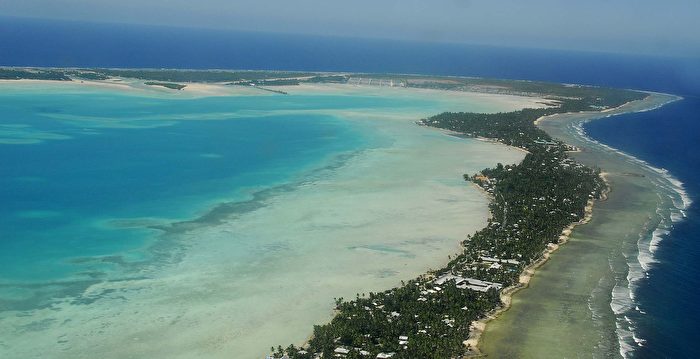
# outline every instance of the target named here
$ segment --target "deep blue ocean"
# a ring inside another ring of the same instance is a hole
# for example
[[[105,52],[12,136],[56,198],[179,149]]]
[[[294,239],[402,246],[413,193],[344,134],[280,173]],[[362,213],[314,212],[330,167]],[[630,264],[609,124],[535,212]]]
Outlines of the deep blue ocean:
[[[630,88],[666,92],[684,96],[684,100],[650,112],[626,115],[592,122],[585,127],[592,137],[668,170],[684,183],[695,204],[687,210],[688,218],[676,224],[657,252],[657,263],[639,290],[637,300],[647,314],[638,331],[648,342],[636,352],[636,357],[700,357],[700,332],[697,328],[700,319],[700,231],[700,139],[700,59],[642,56],[427,43],[236,32],[63,22],[0,18],[0,65],[11,66],[191,68],[196,69],[218,68],[412,73],[538,80]]]
[[[700,356],[700,349],[695,345],[700,339],[700,332],[697,327],[700,316],[700,266],[698,260],[700,256],[700,213],[697,202],[700,191],[700,100],[692,96],[682,101],[673,103],[655,111],[624,115],[609,119],[589,122],[583,127],[591,137],[632,154],[656,166],[666,168],[677,178],[684,182],[686,190],[695,202],[687,211],[687,219],[674,224],[670,234],[663,239],[654,256],[658,262],[647,272],[648,277],[637,290],[637,304],[646,315],[639,317],[638,335],[648,341],[644,346],[636,350],[639,357],[660,358],[691,358]]]

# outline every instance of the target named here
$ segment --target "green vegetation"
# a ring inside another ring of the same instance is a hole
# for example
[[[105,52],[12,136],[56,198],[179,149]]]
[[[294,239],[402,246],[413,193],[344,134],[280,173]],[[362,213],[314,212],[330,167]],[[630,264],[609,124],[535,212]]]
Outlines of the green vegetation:
[[[314,327],[313,337],[305,347],[271,348],[277,358],[287,355],[291,358],[337,357],[346,358],[453,358],[468,355],[471,350],[462,343],[468,338],[471,323],[500,306],[500,291],[506,287],[517,285],[519,276],[525,267],[540,259],[547,246],[559,242],[562,231],[572,223],[583,219],[588,202],[601,197],[606,187],[598,171],[574,162],[567,153],[570,148],[535,126],[533,121],[539,117],[563,112],[595,110],[603,106],[618,106],[628,101],[643,98],[644,94],[631,91],[533,84],[519,88],[536,91],[557,89],[562,91],[550,92],[552,98],[557,98],[557,106],[543,109],[531,109],[497,114],[445,113],[422,120],[418,124],[452,130],[467,136],[487,137],[529,151],[520,165],[499,165],[464,178],[482,188],[493,197],[489,207],[492,215],[485,228],[468,237],[463,243],[463,251],[452,258],[447,266],[384,292],[358,295],[351,301],[336,300],[337,314],[330,323]]]
[[[555,107],[534,109],[530,108],[512,112],[491,114],[471,113],[444,113],[421,121],[421,124],[455,131],[470,136],[494,139],[509,145],[529,150],[534,150],[544,144],[553,142],[551,137],[532,123],[540,117],[561,113],[598,110],[620,106],[627,102],[644,98],[645,94],[641,92],[581,86],[571,86],[518,81],[514,83],[512,90],[519,89],[525,89],[541,91],[550,91],[546,97],[554,99],[548,104]],[[481,80],[485,83],[497,80]]]
[[[104,74],[98,73],[91,70],[76,70],[74,71],[66,71],[65,73],[76,78],[80,79],[97,81],[110,79],[110,77]]]
[[[93,71],[112,77],[123,77],[147,80],[169,82],[243,82],[256,80],[273,79],[281,79],[302,77],[315,75],[314,73],[292,72],[260,71],[237,71],[215,70],[161,70],[155,69],[151,70],[147,69],[96,69]]]
[[[306,80],[306,82],[313,83],[346,83],[348,79],[348,76],[344,75],[326,75],[322,76],[315,76],[310,78]]]
[[[157,82],[149,81],[144,83],[145,85],[154,86],[159,86],[164,87],[169,89],[180,90],[184,89],[187,86],[181,84],[165,82]]]
[[[131,78],[160,83],[214,82],[225,83],[231,85],[250,85],[267,86],[298,85],[304,83],[344,83],[379,86],[394,86],[491,93],[544,97],[547,105],[556,105],[557,109],[541,110],[524,110],[522,114],[512,114],[525,122],[528,118],[538,117],[544,113],[571,112],[586,110],[599,110],[605,108],[614,107],[631,100],[640,99],[643,95],[637,92],[587,86],[555,84],[542,82],[456,77],[442,77],[411,75],[373,74],[349,74],[277,71],[192,70],[156,69],[61,69],[16,68],[0,68],[0,79],[36,79],[69,81],[73,78],[91,80],[104,80],[115,77]],[[492,115],[472,114],[476,117],[484,118]]]
[[[0,79],[11,80],[25,79],[42,80],[71,81],[71,78],[66,75],[62,70],[29,69],[11,68],[0,68]]]
[[[114,77],[132,78],[161,83],[194,82],[226,82],[231,85],[248,85],[252,84],[266,86],[298,85],[303,82],[320,83],[343,83],[347,81],[347,76],[343,75],[302,72],[278,71],[241,71],[219,70],[181,70],[149,69],[62,69],[0,68],[0,79],[34,79],[70,81],[71,77],[88,80],[104,80]]]
[[[413,75],[339,74],[251,71],[139,70],[105,69],[81,70],[0,68],[0,79],[37,79],[70,81],[71,77],[99,80],[117,76],[147,80],[149,85],[180,89],[185,86],[174,82],[220,82],[232,85],[253,85],[258,89],[280,93],[285,92],[261,86],[294,85],[305,83],[346,83],[359,85],[415,87],[543,97],[548,107],[493,114],[469,113],[444,113],[419,121],[421,125],[451,130],[463,136],[488,138],[529,151],[523,161],[516,165],[498,165],[475,174],[464,175],[464,179],[477,185],[493,197],[489,207],[492,215],[486,227],[470,236],[462,244],[464,249],[451,258],[447,266],[404,283],[400,286],[380,293],[359,294],[351,300],[336,299],[337,314],[329,324],[314,326],[312,338],[305,347],[271,348],[277,358],[287,355],[292,358],[338,357],[343,358],[453,358],[469,354],[470,349],[462,343],[469,336],[471,323],[501,306],[500,294],[503,289],[515,285],[524,268],[541,258],[548,245],[558,242],[563,229],[584,218],[586,205],[603,194],[605,187],[598,171],[576,163],[566,153],[573,148],[552,138],[532,123],[538,118],[558,113],[600,110],[619,106],[629,101],[641,99],[647,96],[641,92],[574,85],[566,85],[537,82],[450,77],[429,77]]]
[[[417,87],[504,94],[509,94],[527,96],[542,96],[554,101],[563,100],[568,108],[561,108],[567,112],[614,107],[629,101],[641,98],[645,95],[635,91],[622,90],[581,85],[563,84],[529,81],[513,80],[449,77],[451,78],[410,78],[406,80],[409,86]]]
[[[248,83],[252,84],[264,86],[288,86],[297,85],[301,84],[299,79],[272,79],[270,80],[257,80],[251,81]]]

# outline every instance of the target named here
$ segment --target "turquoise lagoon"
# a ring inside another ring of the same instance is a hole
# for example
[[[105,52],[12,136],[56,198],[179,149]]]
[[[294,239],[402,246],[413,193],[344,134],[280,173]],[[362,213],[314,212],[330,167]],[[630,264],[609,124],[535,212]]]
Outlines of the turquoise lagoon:
[[[355,88],[341,86],[292,88],[288,96],[238,89],[221,89],[217,96],[202,96],[194,92],[84,85],[83,84],[0,83],[0,217],[0,357],[80,358],[167,357],[260,358],[272,344],[303,342],[311,334],[311,325],[331,318],[333,298],[387,288],[439,265],[455,250],[461,237],[485,224],[487,199],[462,181],[460,176],[500,162],[518,162],[523,153],[491,143],[460,139],[413,124],[418,118],[446,110],[499,111],[537,105],[535,99],[399,89]]]
[[[360,130],[329,116],[317,115],[275,115],[251,117],[232,114],[262,108],[273,110],[285,105],[272,96],[248,97],[212,97],[186,100],[135,96],[118,92],[94,91],[87,93],[48,93],[6,90],[0,93],[0,110],[3,120],[0,136],[0,160],[3,166],[0,182],[2,199],[0,232],[2,236],[0,258],[3,268],[0,275],[4,282],[37,282],[122,275],[117,267],[109,263],[80,263],[93,257],[108,256],[125,264],[153,260],[146,249],[153,232],[149,227],[203,215],[221,200],[244,200],[257,188],[293,181],[296,174],[311,169],[332,154],[355,150],[368,145],[368,138]],[[182,118],[213,115],[222,117],[216,120],[177,121]],[[2,302],[2,309],[31,304],[22,299],[22,303]],[[310,106],[333,106],[309,99],[298,102]]]

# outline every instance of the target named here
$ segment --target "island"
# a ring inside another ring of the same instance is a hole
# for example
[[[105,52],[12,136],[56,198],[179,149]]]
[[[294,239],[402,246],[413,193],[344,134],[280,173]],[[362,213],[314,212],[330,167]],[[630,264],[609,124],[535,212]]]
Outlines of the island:
[[[644,92],[577,85],[524,81],[414,75],[292,72],[100,69],[32,69],[0,68],[0,79],[15,79],[121,81],[125,79],[136,79],[145,85],[158,86],[187,91],[186,83],[211,83],[265,90],[272,96],[289,94],[289,88],[303,84],[325,83],[393,87],[406,87],[528,96],[546,99],[541,108],[528,108],[518,111],[498,113],[446,112],[419,120],[416,125],[458,137],[498,142],[527,152],[521,163],[510,165],[496,164],[477,173],[464,174],[465,185],[476,185],[490,200],[490,215],[486,227],[472,234],[465,233],[461,251],[449,257],[445,265],[386,291],[356,294],[355,298],[336,298],[336,312],[331,322],[314,326],[312,335],[305,345],[280,345],[270,348],[272,358],[446,358],[479,355],[476,345],[480,322],[507,307],[510,294],[523,286],[522,277],[541,264],[567,237],[573,227],[589,220],[595,201],[605,198],[609,188],[600,169],[577,162],[569,154],[578,148],[553,137],[536,125],[536,121],[555,115],[588,111],[612,111],[631,102],[646,99],[650,95]]]
[[[566,153],[577,149],[551,137],[534,124],[537,119],[560,113],[610,109],[648,96],[641,92],[578,86],[559,86],[544,84],[524,83],[498,89],[502,91],[525,93],[541,93],[545,88],[552,101],[550,107],[495,114],[463,113],[443,113],[418,121],[419,125],[446,130],[456,135],[493,140],[528,151],[521,164],[505,166],[499,163],[476,174],[465,174],[464,179],[482,188],[491,199],[489,224],[463,241],[463,251],[452,257],[446,266],[404,283],[399,287],[379,293],[358,294],[353,300],[336,299],[337,314],[329,324],[315,326],[311,340],[303,347],[271,348],[274,357],[307,358],[329,357],[360,358],[441,358],[460,357],[477,354],[472,342],[465,342],[474,332],[474,323],[503,307],[503,296],[507,296],[521,286],[519,279],[523,272],[539,265],[549,252],[565,241],[573,226],[586,221],[591,212],[594,201],[603,198],[608,188],[599,169],[587,167],[571,159]],[[436,82],[421,84],[449,88],[451,84]]]
[[[183,89],[187,86],[185,85],[175,83],[165,82],[148,81],[144,83],[145,85],[154,86],[159,86],[175,90],[181,90]]]

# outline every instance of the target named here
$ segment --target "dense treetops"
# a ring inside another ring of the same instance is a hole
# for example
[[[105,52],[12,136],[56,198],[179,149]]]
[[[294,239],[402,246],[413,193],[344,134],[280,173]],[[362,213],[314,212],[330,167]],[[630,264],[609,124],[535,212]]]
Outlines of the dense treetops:
[[[42,80],[71,81],[71,78],[61,70],[26,69],[4,68],[0,68],[0,79],[11,80],[25,79]]]
[[[532,82],[462,78],[432,78],[400,75],[352,75],[397,80],[408,86],[528,95],[546,98],[548,107],[493,114],[467,113],[444,113],[419,121],[423,125],[446,129],[468,136],[484,137],[527,150],[528,154],[519,165],[498,165],[475,174],[464,175],[464,179],[479,186],[491,196],[491,216],[486,227],[470,236],[463,243],[463,250],[450,259],[448,265],[402,284],[398,287],[379,293],[359,294],[352,300],[336,299],[337,313],[330,323],[314,327],[312,340],[302,348],[294,346],[271,348],[274,357],[309,358],[323,357],[358,358],[457,358],[469,353],[470,349],[462,343],[469,336],[471,323],[501,305],[500,292],[504,287],[516,285],[524,268],[540,258],[549,244],[558,242],[563,229],[585,217],[586,204],[602,195],[605,185],[598,171],[577,163],[568,157],[569,146],[552,138],[533,123],[537,118],[558,113],[598,110],[619,106],[627,102],[645,97],[644,93],[593,87]],[[156,81],[237,81],[241,84],[289,85],[304,81],[315,82],[346,82],[346,75],[329,75],[271,72],[148,70],[21,70],[0,68],[0,78],[34,78],[70,80],[70,76],[96,77],[109,76],[132,77]],[[438,284],[436,277],[450,279]]]
[[[569,99],[561,98],[556,107],[491,114],[465,113],[445,113],[419,121],[424,125],[447,129],[471,136],[485,137],[525,149],[529,152],[520,164],[505,166],[501,164],[472,175],[464,175],[465,179],[478,185],[491,195],[491,216],[486,227],[470,236],[463,243],[463,249],[444,267],[384,292],[358,295],[353,300],[345,301],[341,298],[336,301],[337,314],[330,323],[314,327],[313,337],[305,347],[271,348],[277,358],[287,355],[292,358],[338,357],[349,358],[373,358],[387,354],[394,358],[453,358],[467,355],[471,350],[462,343],[469,336],[471,323],[501,305],[499,289],[518,284],[518,277],[526,266],[539,259],[549,244],[559,242],[562,231],[572,223],[583,219],[588,201],[601,197],[606,186],[598,171],[574,162],[566,152],[571,149],[535,126],[533,121],[541,116],[570,111],[596,110],[597,103],[618,105],[644,96],[636,93],[612,94],[613,100],[601,97],[610,89],[583,98]],[[503,286],[482,291],[457,286],[454,280],[437,285],[434,278],[445,275],[497,283]]]
[[[147,80],[175,82],[227,82],[251,80],[278,79],[312,76],[316,75],[315,73],[293,72],[259,71],[238,71],[216,70],[161,70],[155,69],[151,70],[147,69],[94,69],[95,72],[114,77],[120,77],[135,78]]]
[[[533,109],[529,108],[518,111],[491,114],[475,113],[444,113],[422,120],[421,124],[451,130],[472,136],[493,139],[507,144],[525,149],[530,149],[552,141],[551,136],[532,124],[536,119],[558,113],[589,111],[620,106],[627,102],[644,98],[646,94],[634,91],[605,89],[606,88],[556,86],[552,85],[536,85],[538,83],[522,82],[533,89],[540,90],[545,89],[556,90],[555,95],[551,94],[547,97],[558,98],[550,103],[550,107]],[[577,96],[568,99],[565,95]],[[521,82],[515,82],[518,86],[522,86]]]
[[[148,81],[144,83],[145,85],[154,86],[159,86],[164,87],[169,89],[180,90],[181,90],[186,87],[186,85],[178,84],[177,83],[161,82]]]
[[[72,77],[93,80],[103,80],[114,77],[132,78],[151,81],[170,82],[224,82],[248,84],[253,83],[271,85],[293,85],[303,83],[346,83],[351,78],[357,78],[383,80],[393,80],[393,83],[413,87],[509,94],[544,97],[549,104],[558,104],[561,110],[568,112],[599,109],[618,106],[629,101],[644,98],[644,94],[639,92],[590,86],[559,84],[543,82],[459,77],[446,77],[396,74],[351,74],[279,71],[213,70],[145,69],[116,69],[96,68],[92,69],[28,68],[0,67],[0,79],[29,79],[68,80]]]

